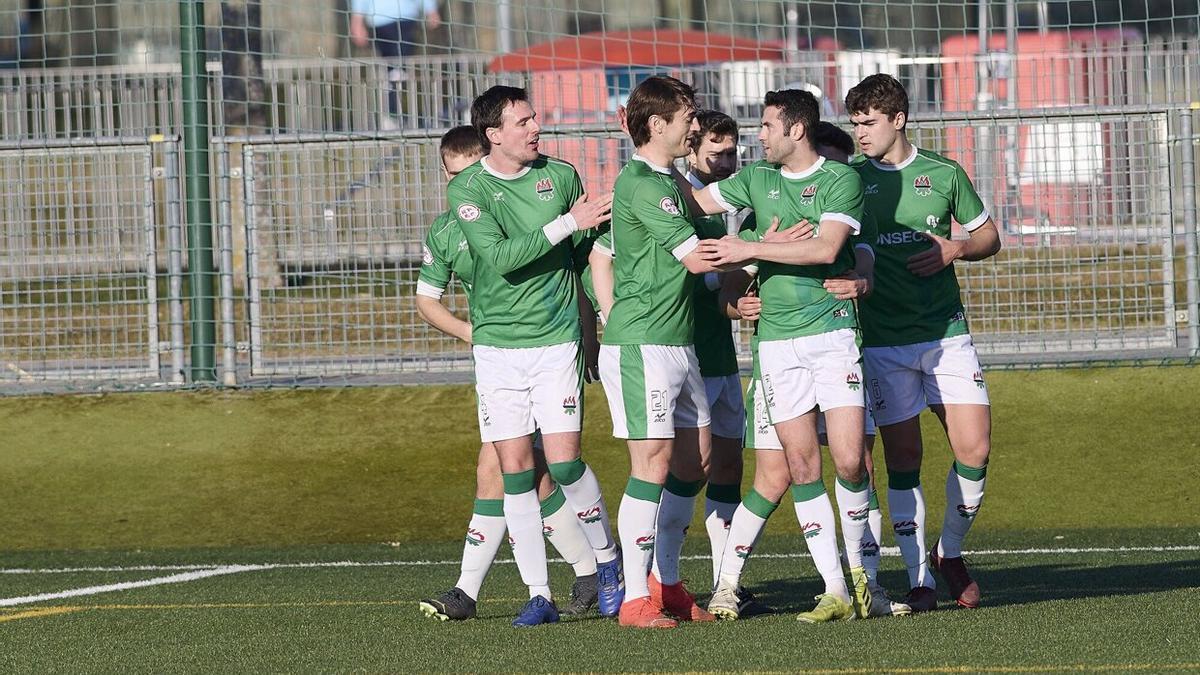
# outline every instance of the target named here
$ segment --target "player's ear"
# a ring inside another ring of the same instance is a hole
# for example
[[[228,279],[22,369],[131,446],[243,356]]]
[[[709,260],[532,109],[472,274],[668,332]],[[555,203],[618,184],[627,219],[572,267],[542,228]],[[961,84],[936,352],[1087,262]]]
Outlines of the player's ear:
[[[485,134],[491,145],[495,145],[499,144],[500,134],[500,127],[489,127],[485,129]]]
[[[891,120],[895,129],[900,130],[905,128],[907,121],[907,114],[901,110],[895,114],[892,120]]]

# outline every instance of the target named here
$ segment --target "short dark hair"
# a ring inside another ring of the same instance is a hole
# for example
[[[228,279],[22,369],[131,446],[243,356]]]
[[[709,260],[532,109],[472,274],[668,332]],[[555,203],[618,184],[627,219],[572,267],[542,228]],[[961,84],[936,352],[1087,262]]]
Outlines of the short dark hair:
[[[897,114],[903,112],[907,118],[909,111],[909,101],[907,93],[902,84],[889,74],[878,73],[867,77],[848,91],[845,101],[848,114],[868,114],[873,108],[886,115],[889,120],[894,120]]]
[[[714,110],[705,110],[696,112],[696,118],[700,129],[689,137],[689,146],[694,152],[698,151],[704,140],[710,136],[716,136],[719,140],[730,136],[737,142],[739,130],[737,122],[730,116],[722,112]]]
[[[441,137],[440,146],[440,153],[443,158],[450,156],[469,156],[483,153],[483,145],[479,134],[474,126],[464,125],[452,128]]]
[[[502,124],[502,114],[506,107],[518,101],[528,101],[528,95],[525,89],[511,86],[498,85],[490,88],[476,98],[471,106],[471,122],[478,135],[484,151],[489,152],[491,148],[491,144],[487,137],[486,132],[488,128],[500,128]]]
[[[651,136],[649,124],[650,117],[657,115],[668,122],[672,121],[675,113],[682,107],[695,107],[695,93],[692,87],[675,78],[664,76],[654,76],[645,80],[635,87],[630,96],[626,105],[626,120],[631,138],[635,146],[641,146],[649,142]]]
[[[785,131],[789,132],[795,124],[800,124],[804,127],[806,136],[811,141],[816,126],[820,120],[820,106],[815,96],[807,91],[795,89],[769,91],[764,98],[764,107],[778,107],[780,111],[780,117],[785,127]]]
[[[813,142],[815,146],[827,146],[832,147],[850,156],[855,155],[855,145],[853,140],[847,132],[835,125],[827,121],[821,121],[816,126],[813,133]]]

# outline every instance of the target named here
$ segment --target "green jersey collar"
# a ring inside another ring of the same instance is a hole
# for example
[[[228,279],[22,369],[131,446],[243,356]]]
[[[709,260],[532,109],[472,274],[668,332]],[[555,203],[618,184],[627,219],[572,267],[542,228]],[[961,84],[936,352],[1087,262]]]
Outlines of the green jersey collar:
[[[883,171],[899,171],[907,167],[914,162],[917,157],[919,152],[917,147],[913,146],[911,154],[901,162],[894,165],[884,164],[879,162],[874,159],[870,159],[871,164],[876,168]]]
[[[791,180],[797,180],[809,178],[817,172],[823,165],[825,158],[819,156],[816,162],[806,170],[799,172],[791,172],[780,166],[780,174],[783,178]]]
[[[483,169],[490,174],[499,179],[504,180],[514,180],[520,178],[528,173],[531,169],[531,165],[526,165],[518,172],[514,174],[508,174],[502,173],[490,167],[487,161],[488,157],[484,156],[480,161]]]

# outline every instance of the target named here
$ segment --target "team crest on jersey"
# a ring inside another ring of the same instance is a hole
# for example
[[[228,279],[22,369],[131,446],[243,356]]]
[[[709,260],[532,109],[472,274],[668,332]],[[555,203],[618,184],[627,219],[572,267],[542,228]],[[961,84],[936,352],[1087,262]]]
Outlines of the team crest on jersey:
[[[465,221],[470,222],[477,221],[481,214],[480,209],[475,205],[468,203],[464,203],[459,206],[457,210],[457,214],[459,218]]]
[[[431,265],[434,261],[434,257],[431,250],[427,246],[423,245],[422,248],[422,263],[425,265]]]
[[[800,203],[803,205],[813,205],[815,197],[818,191],[818,184],[809,184],[802,192],[800,196]]]
[[[921,175],[914,179],[913,187],[917,195],[922,196],[930,196],[932,193],[932,185],[930,177],[927,175]]]
[[[660,202],[660,208],[664,211],[672,215],[680,215],[680,210],[671,197],[663,197]]]
[[[554,187],[551,178],[544,178],[539,180],[538,180],[535,186],[535,191],[540,201],[549,201],[553,199],[554,195]]]

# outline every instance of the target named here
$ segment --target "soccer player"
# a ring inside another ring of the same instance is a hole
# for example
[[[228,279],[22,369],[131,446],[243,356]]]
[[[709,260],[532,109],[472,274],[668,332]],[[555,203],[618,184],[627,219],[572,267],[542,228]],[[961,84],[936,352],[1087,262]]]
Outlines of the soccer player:
[[[729,238],[701,243],[702,259],[717,266],[759,259],[758,293],[763,305],[757,331],[764,402],[785,452],[759,454],[770,459],[770,465],[756,473],[755,489],[747,495],[731,527],[727,547],[752,546],[768,516],[790,485],[795,511],[825,588],[813,610],[799,614],[800,621],[821,622],[867,616],[870,594],[861,558],[861,546],[868,513],[869,485],[863,461],[863,400],[861,360],[856,341],[857,323],[853,301],[836,299],[822,284],[855,265],[849,239],[863,227],[862,182],[851,168],[817,155],[812,133],[819,120],[819,104],[811,94],[795,89],[767,93],[760,135],[766,159],[694,194],[699,205],[707,214],[753,207],[759,226],[747,239],[759,239],[782,223],[814,222],[816,236],[806,240],[778,243]],[[833,508],[823,483],[815,417],[818,406],[825,413],[829,428],[830,451],[837,473],[836,489],[844,542],[851,571],[853,596],[847,587],[837,549]],[[738,521],[740,512],[754,515]],[[721,583],[715,594],[728,591]]]
[[[962,560],[961,544],[981,506],[989,454],[991,422],[988,393],[968,327],[953,265],[955,260],[980,261],[999,252],[1001,244],[998,231],[961,165],[935,153],[915,148],[907,138],[908,96],[901,83],[886,74],[870,75],[847,93],[846,103],[863,156],[854,163],[863,181],[868,209],[874,213],[879,231],[876,247],[877,290],[863,301],[862,321],[864,352],[874,415],[879,426],[889,480],[888,503],[893,529],[908,571],[911,589],[906,601],[916,612],[936,609],[936,587],[928,566],[940,572],[959,606],[977,607],[981,593]],[[939,419],[948,437],[955,459],[946,479],[947,506],[941,536],[925,562],[925,507],[919,476],[923,453],[919,414],[927,405]],[[970,234],[967,240],[951,240],[951,218]]]
[[[544,541],[534,475],[533,430],[541,429],[550,473],[578,517],[598,560],[599,612],[612,616],[621,605],[620,559],[609,529],[607,510],[594,473],[580,458],[583,371],[576,275],[573,266],[572,235],[608,221],[612,195],[589,199],[574,166],[539,153],[540,128],[524,89],[496,85],[477,97],[472,106],[472,120],[487,154],[449,182],[449,204],[465,235],[475,266],[475,289],[470,311],[481,439],[495,444],[504,476],[504,515],[518,568],[531,596],[513,625],[533,625],[557,621],[559,615],[548,586]]]
[[[708,406],[694,348],[693,275],[716,271],[698,258],[698,237],[670,167],[676,159],[687,155],[695,108],[693,89],[672,77],[651,77],[634,88],[626,107],[626,125],[637,151],[618,176],[614,191],[612,227],[613,299],[601,345],[600,370],[612,415],[615,437],[627,439],[632,469],[621,504],[618,527],[624,559],[626,594],[619,616],[620,625],[648,628],[670,628],[677,624],[664,610],[683,620],[710,621],[715,617],[697,606],[678,578],[678,561],[683,533],[672,528],[656,532],[664,484],[696,484],[704,479],[700,458],[710,447]],[[653,554],[655,573],[646,577]]]
[[[419,606],[426,615],[441,620],[463,620],[475,617],[479,592],[506,531],[503,514],[503,482],[494,444],[485,442],[480,450],[477,468],[477,487],[472,517],[468,526],[459,578],[454,587],[434,599],[422,600]],[[442,332],[471,344],[471,324],[455,316],[441,301],[452,277],[457,277],[470,299],[473,286],[473,264],[461,228],[450,211],[439,216],[430,227],[423,248],[423,257],[416,290],[416,307],[422,319]],[[571,591],[571,602],[564,614],[583,614],[595,603],[597,595],[596,562],[594,553],[573,512],[566,505],[562,490],[550,481],[542,453],[538,447],[538,485],[544,534],[563,558],[573,567],[577,577]],[[478,160],[484,154],[478,134],[471,125],[450,129],[441,139],[440,152],[444,174],[448,181]]]

